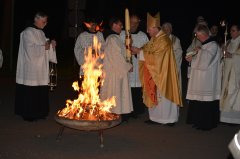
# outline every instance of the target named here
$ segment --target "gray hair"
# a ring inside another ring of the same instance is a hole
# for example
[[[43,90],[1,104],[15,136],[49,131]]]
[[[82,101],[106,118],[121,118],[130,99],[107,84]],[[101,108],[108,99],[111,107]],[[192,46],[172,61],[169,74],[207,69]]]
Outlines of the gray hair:
[[[208,35],[210,35],[210,31],[208,27],[209,26],[203,25],[197,25],[196,30],[196,32],[198,32]]]
[[[48,15],[42,12],[37,12],[34,17],[34,21],[35,20],[42,18],[48,17]]]
[[[166,22],[162,24],[162,28],[165,27],[171,28],[170,29],[172,32],[172,24],[168,22]]]

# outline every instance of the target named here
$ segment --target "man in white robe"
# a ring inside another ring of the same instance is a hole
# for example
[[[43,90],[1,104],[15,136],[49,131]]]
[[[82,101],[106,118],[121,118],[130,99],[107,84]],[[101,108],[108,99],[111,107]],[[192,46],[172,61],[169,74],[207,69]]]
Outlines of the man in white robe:
[[[231,124],[240,124],[240,66],[240,26],[236,25],[233,25],[230,30],[231,37],[232,37],[227,43],[227,44],[224,61],[223,74],[223,83],[220,103],[221,113],[220,117],[220,121],[223,122]]]
[[[96,30],[97,23],[93,20],[89,20],[87,24],[85,21],[86,28],[87,26],[86,31],[83,32],[79,34],[75,43],[74,50],[74,54],[77,62],[80,67],[79,72],[79,76],[82,76],[83,74],[83,70],[81,66],[84,64],[84,56],[87,51],[88,48],[93,46],[93,37],[96,36],[98,40],[99,43],[103,46],[105,42],[102,32]],[[104,47],[100,47],[102,48]]]
[[[34,25],[25,29],[20,35],[20,40],[18,56],[16,74],[16,85],[15,108],[15,114],[22,116],[24,120],[28,121],[32,121],[44,118],[46,118],[49,112],[49,103],[48,94],[49,90],[48,86],[49,80],[49,62],[57,63],[55,48],[56,46],[56,40],[48,41],[42,29],[46,26],[47,22],[47,15],[39,11],[35,16],[34,21]]]
[[[188,86],[186,99],[190,100],[189,105],[187,119],[187,124],[192,124],[194,128],[204,130],[209,130],[213,128],[217,127],[219,120],[219,105],[221,81],[221,68],[220,62],[221,50],[217,42],[210,38],[210,32],[209,28],[205,25],[199,25],[196,29],[196,36],[203,45],[194,49],[198,53],[195,55],[186,57],[187,61],[191,62],[191,71]]]
[[[113,96],[116,96],[116,106],[111,109],[111,112],[118,114],[127,114],[132,112],[133,110],[132,100],[131,95],[131,90],[128,77],[129,72],[132,68],[132,64],[126,62],[126,52],[125,45],[122,41],[119,34],[121,33],[122,27],[122,22],[117,18],[111,18],[109,23],[111,30],[111,34],[107,37],[104,52],[105,55],[103,61],[103,69],[105,73],[105,76],[103,85],[100,90],[100,96],[102,100],[104,100]],[[125,120],[125,118],[123,115],[124,119],[122,120]]]
[[[141,82],[139,78],[139,68],[138,64],[139,60],[139,55],[132,55],[132,57],[133,71],[129,73],[129,80],[131,88],[133,104],[134,111],[132,112],[130,116],[134,118],[137,118],[139,114],[143,114],[145,111],[145,106],[142,100],[142,91]],[[139,28],[140,18],[136,15],[131,15],[130,18],[130,29],[132,42],[132,46],[140,48],[149,41],[147,36],[146,33],[143,32],[139,30]],[[125,36],[126,38],[125,30],[123,30],[120,35],[123,42],[125,43]]]
[[[198,16],[196,22],[196,24],[193,30],[192,35],[193,36],[191,44],[189,45],[186,51],[187,52],[186,55],[191,54],[195,54],[195,50],[194,49],[198,47],[201,47],[202,44],[201,43],[199,40],[198,38],[197,40],[196,33],[196,29],[199,25],[203,25],[208,26],[208,24],[205,20],[204,17],[200,16]],[[187,76],[188,80],[190,77],[191,67],[191,63],[190,61],[188,67],[187,72]]]

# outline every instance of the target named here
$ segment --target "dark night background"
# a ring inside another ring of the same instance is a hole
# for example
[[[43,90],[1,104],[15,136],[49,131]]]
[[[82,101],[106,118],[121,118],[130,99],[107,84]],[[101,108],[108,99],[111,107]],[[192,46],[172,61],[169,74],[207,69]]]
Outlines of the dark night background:
[[[56,39],[58,44],[57,49],[58,62],[60,67],[63,66],[65,70],[70,71],[75,64],[73,52],[75,38],[82,29],[82,22],[88,17],[93,17],[100,21],[103,20],[104,27],[107,29],[108,18],[112,15],[116,15],[124,19],[124,9],[128,7],[131,14],[133,12],[139,14],[142,20],[140,26],[141,30],[146,31],[146,13],[149,12],[154,14],[160,11],[161,19],[161,23],[168,21],[173,24],[173,33],[180,38],[184,53],[191,41],[192,31],[196,21],[197,16],[201,15],[205,18],[209,25],[215,24],[219,24],[220,20],[225,19],[230,23],[228,24],[240,22],[240,13],[236,17],[235,10],[229,1],[210,3],[212,1],[192,1],[188,2],[180,1],[158,0],[87,0],[43,0],[39,1],[31,0],[0,0],[0,18],[1,22],[0,31],[0,47],[2,48],[4,56],[4,63],[2,72],[11,72],[13,75],[15,72],[20,32],[27,26],[32,23],[34,14],[38,11],[43,11],[49,15],[48,25],[44,28],[47,37]],[[78,29],[76,30],[73,25],[78,24]],[[223,31],[223,27],[220,33],[224,37]],[[183,59],[183,69],[186,63]]]
[[[122,158],[145,158],[149,159],[156,158],[203,159],[232,159],[229,153],[227,146],[234,135],[239,130],[239,126],[233,126],[221,125],[216,129],[210,132],[203,132],[193,129],[185,124],[186,108],[182,109],[180,113],[180,122],[173,128],[162,126],[153,126],[145,127],[142,120],[146,117],[132,120],[128,123],[111,130],[110,133],[106,132],[106,147],[100,150],[96,141],[96,136],[89,133],[81,132],[80,135],[68,129],[64,135],[64,139],[60,142],[54,140],[58,127],[52,119],[53,115],[64,105],[66,99],[75,95],[71,87],[72,79],[78,79],[78,73],[79,69],[74,57],[74,45],[76,37],[83,29],[82,23],[88,17],[93,17],[100,21],[103,20],[104,28],[107,29],[108,18],[112,15],[120,16],[124,21],[124,11],[126,7],[129,8],[130,13],[134,12],[140,15],[141,19],[140,27],[142,31],[146,31],[146,16],[148,11],[153,15],[159,11],[161,18],[161,24],[167,21],[173,23],[173,32],[181,41],[183,52],[183,57],[192,39],[192,32],[198,16],[203,16],[210,26],[216,23],[220,28],[220,35],[224,37],[225,28],[220,27],[220,21],[226,19],[230,26],[234,23],[240,24],[240,8],[237,0],[213,0],[190,0],[190,2],[178,0],[70,0],[0,0],[0,48],[2,49],[4,58],[3,66],[0,70],[0,105],[1,109],[0,114],[0,159],[5,158],[29,158],[42,159],[48,158],[52,159],[75,158],[103,159]],[[44,30],[47,37],[56,39],[57,43],[57,56],[58,62],[57,66],[58,78],[59,79],[57,88],[54,93],[50,93],[51,105],[51,114],[47,120],[31,123],[26,123],[19,119],[13,116],[15,88],[15,77],[20,33],[27,26],[32,24],[34,15],[38,11],[43,11],[49,15],[48,24]],[[187,63],[183,58],[182,65],[182,76],[183,100],[185,98],[187,83]],[[77,23],[77,30],[75,26]]]

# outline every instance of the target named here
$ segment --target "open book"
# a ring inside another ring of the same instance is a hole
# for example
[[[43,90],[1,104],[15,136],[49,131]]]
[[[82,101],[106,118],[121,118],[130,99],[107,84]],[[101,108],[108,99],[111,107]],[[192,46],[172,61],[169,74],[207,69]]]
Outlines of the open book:
[[[184,57],[189,58],[191,55],[192,57],[195,56],[197,53],[197,51],[193,51],[186,53],[186,56]]]

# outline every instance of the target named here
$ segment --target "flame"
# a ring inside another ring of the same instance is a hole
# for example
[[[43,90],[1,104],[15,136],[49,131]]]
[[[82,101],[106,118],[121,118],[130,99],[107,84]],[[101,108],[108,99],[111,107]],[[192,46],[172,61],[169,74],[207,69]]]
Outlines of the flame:
[[[221,22],[220,20],[220,25],[223,27],[227,26],[226,25],[226,20],[222,20]]]
[[[87,28],[91,28],[91,24],[93,23],[89,23],[85,22],[84,23]]]
[[[96,27],[96,31],[98,31],[102,32],[104,30],[103,27],[103,21],[98,25]]]
[[[98,31],[102,32],[104,30],[103,27],[103,20],[100,24],[96,24],[95,29],[96,33]],[[90,23],[84,22],[85,25],[88,29],[91,28],[93,23]]]
[[[58,111],[57,116],[63,117],[71,119],[82,120],[113,120],[119,118],[119,115],[110,113],[110,109],[114,106],[116,106],[115,97],[114,96],[107,100],[101,101],[99,95],[99,87],[104,83],[103,77],[103,73],[102,69],[103,65],[99,62],[104,58],[103,54],[100,54],[101,46],[96,36],[94,36],[93,41],[93,47],[89,47],[85,53],[85,62],[82,67],[84,74],[83,82],[80,88],[77,81],[73,82],[72,86],[74,90],[79,92],[78,98],[72,101],[68,99],[66,102],[66,107]]]

